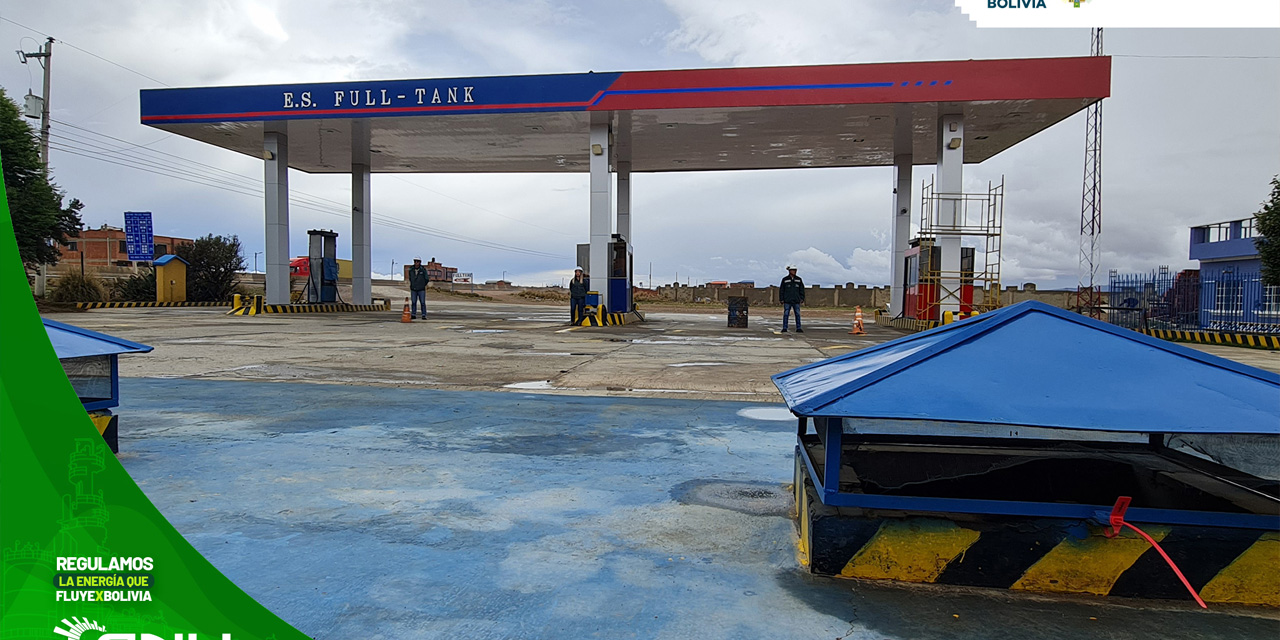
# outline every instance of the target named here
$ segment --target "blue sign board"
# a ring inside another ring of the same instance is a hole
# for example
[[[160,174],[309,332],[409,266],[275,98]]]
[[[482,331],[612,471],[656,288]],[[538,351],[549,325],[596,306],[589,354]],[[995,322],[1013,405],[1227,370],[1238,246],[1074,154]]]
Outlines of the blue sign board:
[[[151,261],[154,257],[154,244],[153,239],[152,216],[151,212],[124,212],[127,254],[130,261]]]

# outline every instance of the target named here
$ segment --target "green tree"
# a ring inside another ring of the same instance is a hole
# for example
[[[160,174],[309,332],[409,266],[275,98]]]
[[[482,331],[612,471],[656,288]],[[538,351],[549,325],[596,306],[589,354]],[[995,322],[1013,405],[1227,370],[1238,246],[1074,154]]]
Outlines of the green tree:
[[[1280,286],[1280,176],[1274,176],[1271,182],[1271,192],[1269,201],[1262,204],[1262,208],[1254,214],[1255,226],[1255,245],[1259,252],[1262,264],[1262,277],[1265,285]]]
[[[0,159],[3,163],[3,174],[12,222],[21,260],[26,268],[31,269],[41,264],[55,264],[60,256],[58,247],[50,243],[66,243],[68,238],[78,235],[80,220],[79,212],[84,206],[79,200],[73,198],[67,206],[63,206],[64,194],[51,182],[40,159],[39,143],[35,132],[24,120],[17,106],[0,87]]]
[[[196,239],[193,245],[179,245],[174,253],[188,262],[187,273],[187,298],[191,301],[205,301],[209,302],[230,300],[238,283],[238,272],[245,269],[240,243],[237,236],[215,236],[211,234],[204,237]]]

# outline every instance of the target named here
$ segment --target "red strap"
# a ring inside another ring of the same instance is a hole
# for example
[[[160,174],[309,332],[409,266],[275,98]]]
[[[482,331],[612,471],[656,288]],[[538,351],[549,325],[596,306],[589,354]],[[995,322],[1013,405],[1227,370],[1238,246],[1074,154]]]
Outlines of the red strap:
[[[1207,609],[1207,605],[1205,603],[1169,556],[1152,537],[1137,527],[1123,520],[1124,515],[1131,501],[1129,496],[1120,496],[1113,507],[1110,516],[1108,529],[1104,529],[1104,535],[1108,538],[1112,538],[1119,534],[1120,527],[1124,526],[1133,530],[1154,547],[1200,606]]]
[[[1110,530],[1104,530],[1105,537],[1112,538],[1118,535],[1122,526],[1125,524],[1124,520],[1124,516],[1131,501],[1131,497],[1125,496],[1120,496],[1113,507],[1109,519]]]

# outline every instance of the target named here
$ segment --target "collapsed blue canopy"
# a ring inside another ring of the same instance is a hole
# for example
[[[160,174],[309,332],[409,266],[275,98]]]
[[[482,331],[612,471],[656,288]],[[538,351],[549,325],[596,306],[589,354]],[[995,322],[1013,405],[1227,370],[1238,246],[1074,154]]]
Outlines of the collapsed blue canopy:
[[[43,319],[46,332],[58,358],[60,359],[128,353],[146,353],[152,351],[154,347],[47,319]]]
[[[1280,375],[1167,342],[1031,300],[949,325],[773,375],[773,380],[793,413],[808,416],[952,421],[1127,432],[1280,434]]]

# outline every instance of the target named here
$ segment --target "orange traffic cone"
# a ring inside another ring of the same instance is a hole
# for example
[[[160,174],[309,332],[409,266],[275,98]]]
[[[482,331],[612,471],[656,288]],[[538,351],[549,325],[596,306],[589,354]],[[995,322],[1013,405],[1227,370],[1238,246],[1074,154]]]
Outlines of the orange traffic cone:
[[[400,321],[403,323],[408,323],[412,321],[411,314],[410,303],[408,298],[406,298],[402,314]]]
[[[860,306],[857,306],[855,312],[855,318],[851,329],[849,333],[851,335],[867,335],[864,327],[863,316]]]

